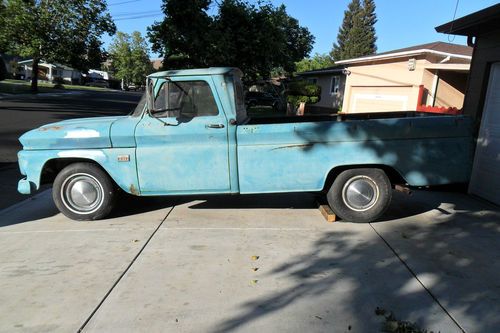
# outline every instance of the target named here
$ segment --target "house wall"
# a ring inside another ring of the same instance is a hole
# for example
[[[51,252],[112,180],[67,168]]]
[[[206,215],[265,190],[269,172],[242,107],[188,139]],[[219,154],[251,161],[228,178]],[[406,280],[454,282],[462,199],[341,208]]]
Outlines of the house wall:
[[[425,104],[433,106],[452,107],[462,108],[468,74],[446,70],[429,70],[424,67],[432,63],[437,63],[444,59],[432,55],[416,57],[415,70],[409,71],[408,66],[410,57],[403,58],[399,61],[393,60],[386,60],[356,65],[351,65],[347,69],[352,73],[347,77],[343,109],[346,113],[397,111],[415,111],[418,103],[419,86],[423,84],[427,91],[423,99]],[[436,73],[440,80],[435,80]],[[461,63],[465,60],[454,61]]]
[[[464,103],[464,113],[474,116],[475,122],[475,129],[477,137],[477,143],[469,188],[469,193],[482,197],[500,206],[500,96],[500,29],[476,37],[476,44],[473,55],[467,91]]]
[[[464,113],[473,116],[476,120],[476,130],[478,130],[484,104],[491,64],[500,61],[500,29],[498,29],[487,33],[476,38],[476,44],[472,59],[470,73],[467,86],[467,92],[464,101]]]
[[[436,95],[435,106],[444,107],[455,107],[461,109],[463,106],[467,80],[467,73],[454,72],[450,71],[439,71],[438,75],[439,79],[437,87],[437,91]]]
[[[342,112],[352,113],[382,111],[401,111],[403,107],[407,110],[416,110],[419,86],[422,83],[425,71],[424,65],[430,62],[421,57],[416,59],[416,65],[413,71],[408,70],[408,62],[409,58],[404,58],[399,61],[393,60],[372,62],[367,64],[351,65],[346,69],[351,72],[347,77]]]
[[[316,83],[321,87],[321,97],[319,102],[307,106],[307,109],[311,111],[311,113],[332,113],[338,111],[342,104],[345,86],[346,79],[345,75],[341,74],[335,74],[327,73],[325,74],[319,74],[313,75],[303,76],[304,79],[309,80],[316,79]],[[331,81],[333,76],[339,76],[340,80],[338,93],[331,93]]]

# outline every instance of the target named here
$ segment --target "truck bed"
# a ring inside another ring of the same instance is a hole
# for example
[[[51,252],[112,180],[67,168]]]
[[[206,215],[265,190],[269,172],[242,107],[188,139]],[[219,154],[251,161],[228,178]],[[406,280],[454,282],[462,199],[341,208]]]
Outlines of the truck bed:
[[[287,116],[280,115],[274,116],[259,117],[249,118],[245,124],[253,125],[264,124],[272,124],[295,123],[314,122],[337,121],[362,120],[375,119],[411,118],[430,117],[442,116],[447,117],[454,116],[452,115],[440,114],[424,112],[410,111],[398,111],[394,112],[383,112],[361,113],[342,114],[322,115]]]
[[[396,172],[411,186],[425,186],[467,182],[470,174],[473,148],[471,119],[467,116],[454,116],[417,112],[392,112],[388,113],[350,114],[351,115],[254,118],[237,127],[238,158],[240,189],[241,193],[285,192],[300,191],[316,191],[321,190],[330,171],[337,167],[387,167]]]

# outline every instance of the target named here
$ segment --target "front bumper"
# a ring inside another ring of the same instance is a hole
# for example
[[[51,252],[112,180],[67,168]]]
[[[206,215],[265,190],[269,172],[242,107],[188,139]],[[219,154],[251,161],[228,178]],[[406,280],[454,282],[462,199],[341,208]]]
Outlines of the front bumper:
[[[19,180],[17,189],[19,193],[24,194],[31,194],[33,190],[34,190],[36,186],[26,178],[22,178],[24,179]]]

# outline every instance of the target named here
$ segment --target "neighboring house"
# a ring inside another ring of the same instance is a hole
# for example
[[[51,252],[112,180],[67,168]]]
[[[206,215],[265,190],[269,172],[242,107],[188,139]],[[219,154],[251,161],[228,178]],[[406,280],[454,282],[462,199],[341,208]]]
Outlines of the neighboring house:
[[[40,61],[39,66],[39,80],[46,81],[53,81],[57,77],[61,77],[66,83],[75,84],[81,84],[81,72],[70,67],[64,65],[56,64],[50,64],[44,61]],[[20,69],[20,74],[24,75],[24,79],[28,80],[32,78],[32,66],[33,60],[30,59],[26,60],[17,62]]]
[[[335,63],[345,66],[346,79],[342,111],[348,113],[398,111],[416,111],[422,109],[426,111],[442,112],[455,111],[462,108],[472,52],[471,47],[441,42],[434,42],[367,56],[339,61]]]
[[[500,23],[500,3],[440,26],[435,29],[443,33],[467,36],[469,45],[474,46],[474,54],[472,60],[468,84],[463,109],[464,113],[473,116],[476,121],[477,144],[469,188],[469,192],[484,198],[500,206]]]
[[[312,83],[318,84],[321,88],[321,97],[319,102],[311,105],[307,105],[307,110],[316,113],[336,113],[341,107],[344,94],[344,90],[346,78],[343,66],[335,66],[322,69],[314,70],[298,73],[297,75],[307,80]]]
[[[88,69],[88,74],[83,74],[83,76],[86,76],[93,79],[97,79],[110,80],[110,76],[108,72],[99,70],[92,69]]]

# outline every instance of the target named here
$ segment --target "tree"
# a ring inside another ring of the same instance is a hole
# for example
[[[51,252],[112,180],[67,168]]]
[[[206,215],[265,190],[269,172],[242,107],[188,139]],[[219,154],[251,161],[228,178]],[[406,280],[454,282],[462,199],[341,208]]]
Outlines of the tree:
[[[295,64],[296,66],[296,72],[300,73],[301,72],[309,71],[314,70],[321,69],[333,66],[333,62],[331,58],[328,54],[320,54],[316,53],[313,57],[309,58],[305,58]]]
[[[7,71],[5,63],[2,57],[0,55],[0,81],[5,80],[7,76]]]
[[[96,58],[95,53],[102,53],[100,38],[103,33],[114,34],[116,29],[111,17],[107,10],[106,2],[102,0],[4,0],[0,13],[0,48],[23,57],[29,57],[33,58],[31,87],[33,91],[37,91],[39,63],[42,59],[49,62],[56,62],[66,64],[83,71],[89,70],[90,65],[95,65]]]
[[[265,78],[276,68],[281,67],[288,72],[295,70],[295,63],[308,55],[312,48],[314,38],[307,29],[299,25],[299,21],[287,14],[285,6],[276,7],[269,3],[259,2],[255,5],[243,0],[223,0],[217,3],[217,13],[211,17],[207,12],[212,3],[208,0],[164,0],[162,8],[165,14],[163,21],[155,24],[148,28],[148,36],[153,46],[153,50],[164,55],[164,66],[168,68],[181,68],[219,66],[239,67],[245,74],[245,79],[250,80],[260,77]]]
[[[363,22],[364,40],[365,40],[363,44],[366,48],[366,54],[372,54],[377,51],[376,42],[377,38],[376,36],[375,25],[377,21],[377,17],[375,11],[376,7],[374,1],[375,0],[364,0],[363,11]]]
[[[337,43],[334,43],[333,48],[330,54],[333,60],[336,61],[372,54],[376,52],[376,35],[374,26],[377,21],[375,10],[375,4],[373,0],[364,0],[362,6],[360,0],[352,0],[344,14],[344,18],[337,36]]]
[[[114,69],[116,77],[123,80],[126,84],[133,83],[137,85],[143,85],[147,75],[151,73],[153,69],[149,56],[149,51],[148,46],[145,40],[138,31],[134,31],[131,35],[119,31],[109,49],[109,53],[112,60],[112,65]]]
[[[212,19],[207,13],[211,0],[164,0],[162,6],[165,17],[162,22],[155,22],[152,26],[148,27],[148,36],[152,45],[152,50],[164,56],[164,67],[173,68],[188,68],[204,66],[207,62],[208,48],[211,44],[207,37],[211,27]]]

